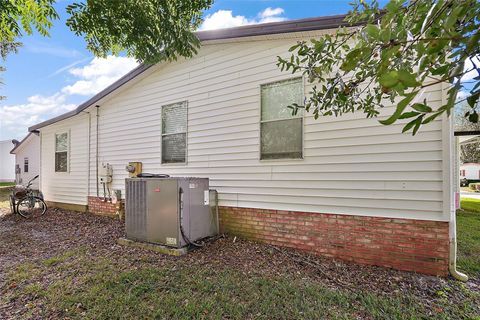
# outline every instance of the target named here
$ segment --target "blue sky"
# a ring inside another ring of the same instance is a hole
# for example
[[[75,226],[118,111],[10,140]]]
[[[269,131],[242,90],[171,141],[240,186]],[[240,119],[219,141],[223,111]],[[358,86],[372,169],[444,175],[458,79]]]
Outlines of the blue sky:
[[[136,65],[134,59],[110,57],[106,60],[94,59],[93,55],[85,49],[85,43],[82,38],[75,36],[65,24],[66,16],[65,7],[70,1],[59,1],[56,6],[61,19],[56,21],[49,38],[45,38],[38,35],[26,36],[21,40],[24,45],[18,54],[10,55],[4,64],[8,70],[1,75],[4,85],[0,87],[0,95],[6,95],[8,100],[0,101],[0,140],[23,137],[27,132],[27,127],[72,109],[131,69]],[[349,9],[349,0],[328,1],[324,0],[263,0],[259,1],[249,0],[218,0],[205,14],[206,20],[204,28],[214,28],[246,24],[346,13]]]

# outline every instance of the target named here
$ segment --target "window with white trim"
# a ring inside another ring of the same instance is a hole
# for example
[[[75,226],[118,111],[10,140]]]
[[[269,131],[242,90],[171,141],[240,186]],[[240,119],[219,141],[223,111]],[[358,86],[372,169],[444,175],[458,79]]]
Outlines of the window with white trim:
[[[297,115],[292,115],[292,109],[286,107],[295,103],[299,105],[303,105],[304,94],[302,77],[295,79],[266,84],[261,86],[261,153],[260,157],[262,160],[277,159],[301,159],[303,156],[303,109],[298,109]]]
[[[24,173],[28,173],[29,169],[29,161],[28,157],[25,157],[24,160]]]
[[[61,133],[55,134],[55,172],[68,172],[68,160],[69,140],[69,136],[68,132]]]
[[[187,101],[162,106],[162,163],[166,164],[171,163],[186,163],[186,151],[187,129]]]

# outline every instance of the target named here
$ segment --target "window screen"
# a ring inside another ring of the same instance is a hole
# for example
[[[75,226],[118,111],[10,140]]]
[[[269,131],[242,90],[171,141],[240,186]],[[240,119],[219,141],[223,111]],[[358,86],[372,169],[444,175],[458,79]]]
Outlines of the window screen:
[[[303,93],[302,78],[273,83],[261,86],[261,159],[289,159],[302,158],[303,140],[303,109],[299,109],[297,115],[292,116],[292,110],[286,107],[294,103],[302,106],[304,97]]]
[[[162,163],[186,163],[186,143],[187,121],[187,102],[181,102],[168,105],[162,106]]]
[[[28,158],[24,158],[24,173],[28,173],[29,169],[29,162]]]
[[[69,144],[68,137],[68,133],[64,133],[56,134],[55,137],[55,172],[67,172],[68,170],[68,150]]]

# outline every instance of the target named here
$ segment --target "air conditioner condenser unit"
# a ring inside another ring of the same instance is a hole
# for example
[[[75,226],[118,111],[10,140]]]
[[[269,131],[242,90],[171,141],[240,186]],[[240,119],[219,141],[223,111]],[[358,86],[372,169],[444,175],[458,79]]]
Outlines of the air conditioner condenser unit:
[[[128,239],[180,248],[204,238],[218,234],[218,222],[217,211],[215,207],[216,200],[213,195],[217,194],[209,190],[209,178],[173,177],[165,178],[126,178],[126,195],[125,212],[126,234]]]

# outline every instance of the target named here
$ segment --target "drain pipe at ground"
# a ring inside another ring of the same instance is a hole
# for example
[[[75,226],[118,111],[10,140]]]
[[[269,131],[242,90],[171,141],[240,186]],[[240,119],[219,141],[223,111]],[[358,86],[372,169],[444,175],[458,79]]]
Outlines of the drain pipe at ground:
[[[454,209],[451,216],[449,227],[450,239],[450,243],[449,266],[449,271],[452,276],[456,279],[464,282],[468,281],[468,277],[466,274],[462,273],[457,270],[456,262],[457,258],[457,247],[456,224],[456,214]]]

